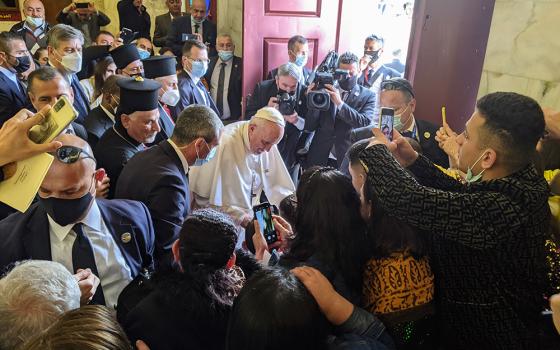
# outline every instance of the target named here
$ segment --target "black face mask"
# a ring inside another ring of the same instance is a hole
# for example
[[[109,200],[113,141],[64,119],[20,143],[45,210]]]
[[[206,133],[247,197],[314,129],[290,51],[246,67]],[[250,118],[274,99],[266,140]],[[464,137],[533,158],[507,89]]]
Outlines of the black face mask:
[[[59,225],[64,226],[75,223],[83,217],[89,209],[94,199],[91,193],[88,191],[84,196],[74,199],[63,199],[51,197],[47,198],[43,198],[39,196],[39,201],[40,203],[51,218]]]
[[[13,67],[16,72],[18,73],[22,73],[26,71],[30,68],[30,60],[29,56],[26,55],[26,56],[17,57],[11,56],[17,59],[17,65]]]
[[[280,95],[286,93],[292,96],[296,94],[295,93],[296,91],[289,92],[280,88],[278,88],[278,95]]]
[[[340,88],[346,91],[350,91],[356,86],[357,82],[357,76],[348,76],[344,78],[339,80],[339,84]]]
[[[373,63],[377,61],[379,58],[379,54],[380,50],[376,50],[378,51],[364,51],[364,56],[366,56],[370,58],[370,62],[368,63]]]

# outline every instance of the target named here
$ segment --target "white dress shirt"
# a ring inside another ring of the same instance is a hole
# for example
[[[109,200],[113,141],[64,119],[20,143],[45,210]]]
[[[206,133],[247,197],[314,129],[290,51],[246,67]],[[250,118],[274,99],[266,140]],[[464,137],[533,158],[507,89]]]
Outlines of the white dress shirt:
[[[184,171],[185,174],[188,174],[189,170],[189,165],[185,157],[177,145],[170,139],[168,139],[169,144],[171,145],[177,154],[182,164]]]
[[[84,234],[88,237],[92,246],[97,269],[99,274],[100,281],[107,306],[112,308],[116,306],[118,297],[123,289],[127,286],[132,279],[131,271],[125,260],[121,251],[103,220],[101,213],[95,201],[94,202],[86,217],[80,221],[83,225]],[[77,235],[72,229],[74,224],[62,226],[56,223],[51,217],[47,215],[49,223],[50,241],[52,261],[58,262],[64,265],[73,275],[75,271],[72,260],[72,248]]]
[[[217,97],[218,91],[219,79],[221,67],[221,63],[225,63],[227,65],[224,67],[225,71],[224,81],[223,98],[223,111],[221,119],[228,119],[231,117],[231,113],[228,102],[228,98],[229,84],[233,63],[233,58],[228,61],[223,61],[220,59],[217,60],[216,64],[212,73],[210,84],[211,88],[211,95],[214,101],[218,103]]]
[[[114,125],[115,122],[115,117],[112,112],[107,109],[101,104],[99,105],[101,108],[112,121]]]

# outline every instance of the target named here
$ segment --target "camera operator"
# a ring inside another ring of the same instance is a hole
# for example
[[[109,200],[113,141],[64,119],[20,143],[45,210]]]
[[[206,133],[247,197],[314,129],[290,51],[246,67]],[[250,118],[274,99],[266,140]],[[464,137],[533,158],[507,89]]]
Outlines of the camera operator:
[[[266,106],[273,107],[279,110],[284,117],[286,124],[283,138],[277,146],[288,170],[294,180],[298,169],[297,164],[296,149],[300,136],[305,124],[306,105],[305,94],[305,86],[300,83],[301,75],[301,69],[293,63],[289,62],[278,67],[277,74],[274,79],[267,80],[257,83],[253,93],[249,99],[246,114],[249,117],[253,116],[259,109]]]
[[[341,70],[349,72],[341,77],[332,79],[334,84],[324,84],[324,89],[330,99],[330,103],[319,106],[313,102],[319,100],[314,97],[321,94],[315,86],[323,84],[317,79],[318,73],[308,89],[308,111],[305,121],[305,131],[316,131],[311,143],[304,164],[306,168],[316,165],[328,165],[338,168],[351,144],[350,139],[350,130],[370,125],[372,120],[376,99],[375,94],[366,88],[357,84],[357,79],[360,73],[359,68],[359,59],[354,53],[346,52],[339,57],[335,75],[341,75]],[[328,109],[322,107],[328,105]]]

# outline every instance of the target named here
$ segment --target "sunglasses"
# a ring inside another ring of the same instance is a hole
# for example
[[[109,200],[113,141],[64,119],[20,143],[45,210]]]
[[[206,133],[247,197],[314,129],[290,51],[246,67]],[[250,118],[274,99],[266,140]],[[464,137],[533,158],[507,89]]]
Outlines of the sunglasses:
[[[52,154],[61,162],[67,164],[71,164],[76,162],[81,159],[85,159],[88,158],[92,159],[96,161],[94,157],[84,150],[78,147],[65,145],[59,148]],[[83,154],[83,157],[80,156]]]
[[[414,99],[415,95],[411,88],[404,83],[400,81],[395,79],[390,79],[392,80],[386,80],[382,82],[380,86],[381,90],[386,90],[390,91],[392,90],[401,91],[405,91],[409,93]]]

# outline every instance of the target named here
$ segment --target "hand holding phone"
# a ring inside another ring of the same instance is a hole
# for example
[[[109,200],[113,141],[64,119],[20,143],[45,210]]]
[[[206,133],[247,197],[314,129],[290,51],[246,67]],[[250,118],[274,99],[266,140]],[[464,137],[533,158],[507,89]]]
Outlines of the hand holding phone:
[[[379,121],[379,128],[381,131],[389,141],[393,141],[394,116],[394,109],[390,108],[382,108],[381,111],[381,115]]]
[[[272,207],[270,204],[265,202],[260,204],[253,207],[255,218],[258,222],[258,226],[266,241],[269,246],[277,241],[278,241],[278,235],[275,228],[273,220],[273,216]]]

